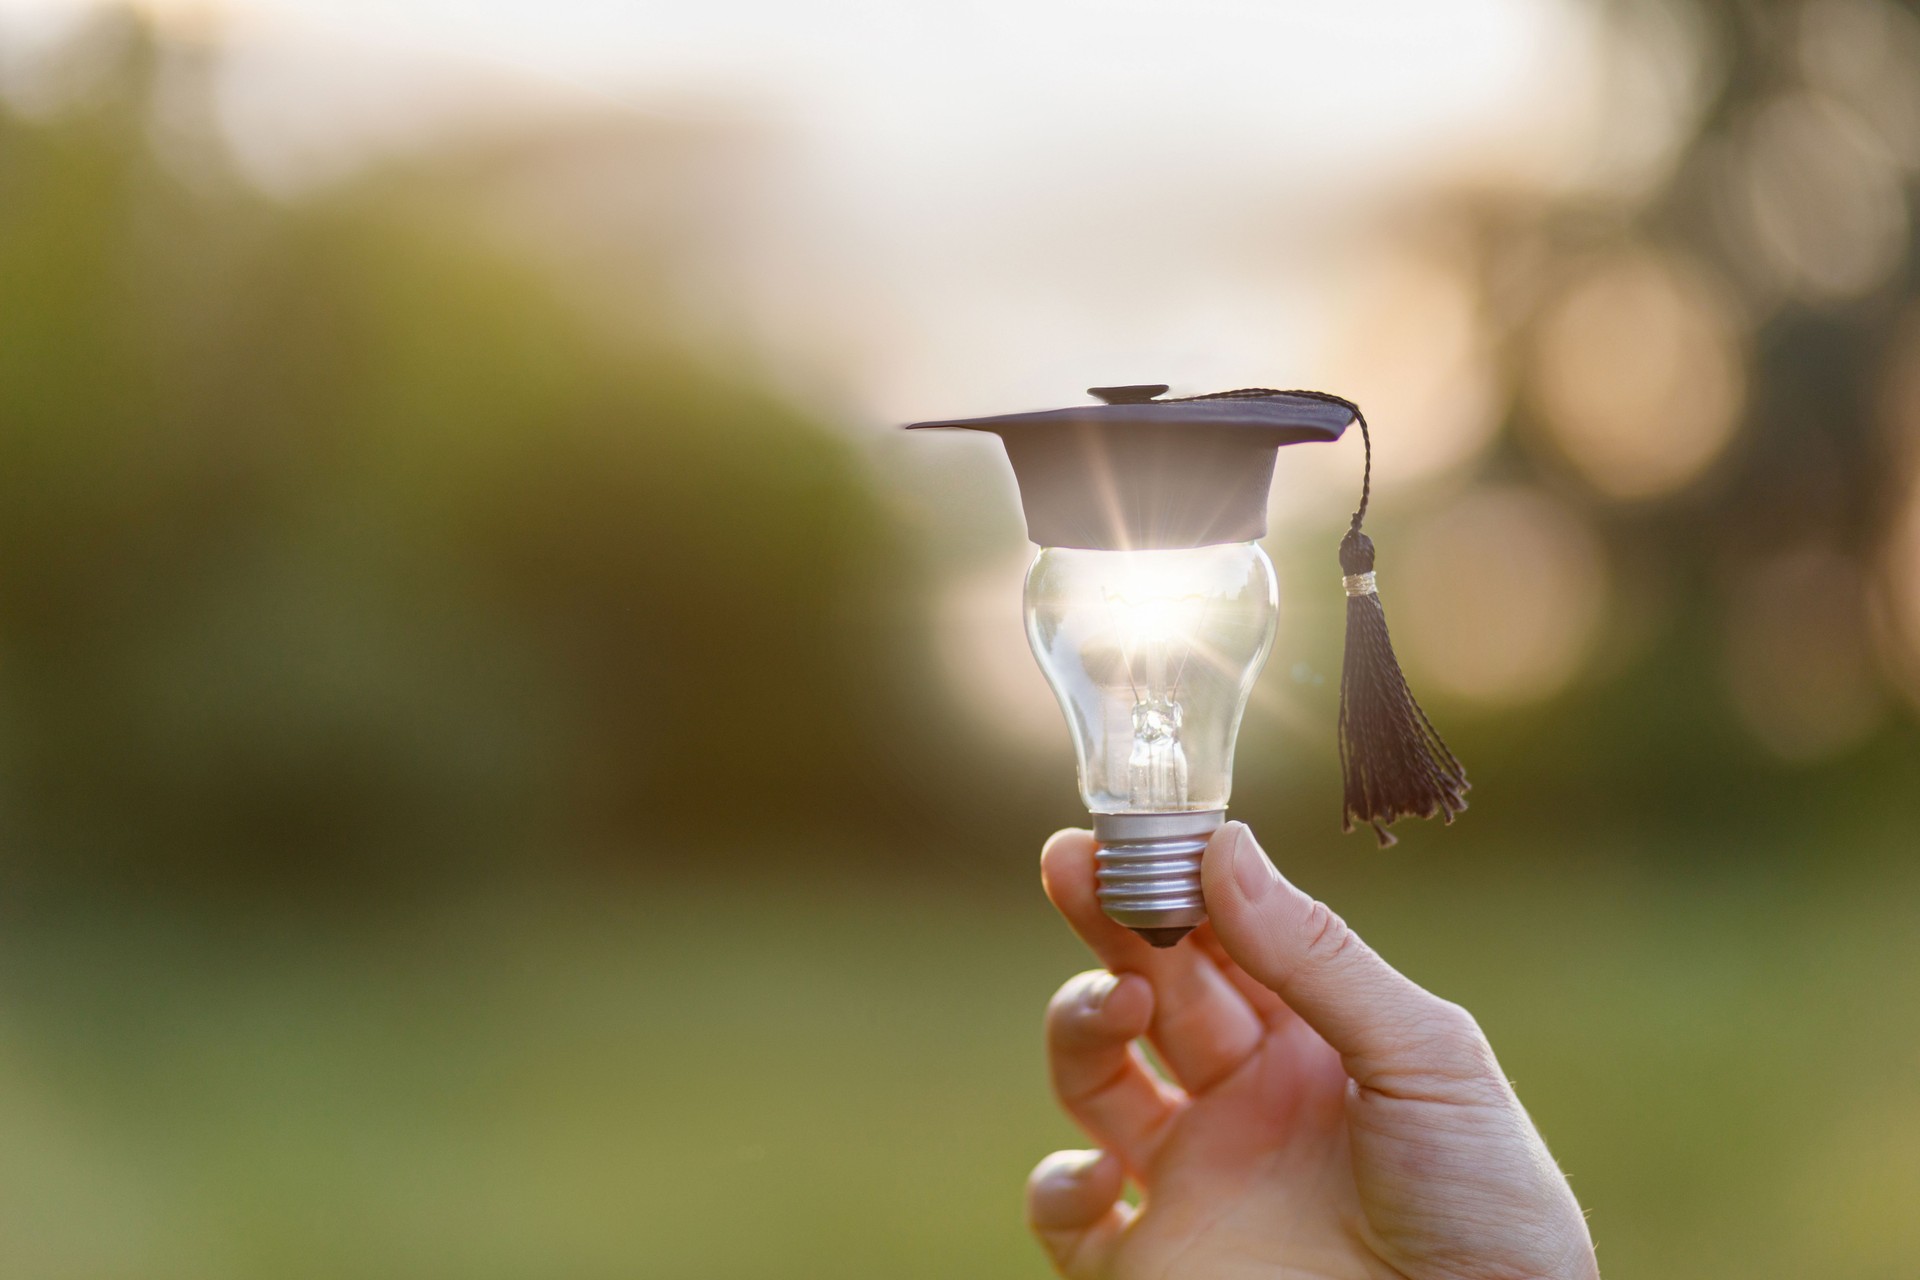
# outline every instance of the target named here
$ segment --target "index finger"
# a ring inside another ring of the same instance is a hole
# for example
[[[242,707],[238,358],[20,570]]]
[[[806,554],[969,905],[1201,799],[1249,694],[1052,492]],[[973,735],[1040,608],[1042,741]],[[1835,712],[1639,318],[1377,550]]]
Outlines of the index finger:
[[[1176,1081],[1191,1092],[1205,1090],[1232,1073],[1252,1055],[1263,1039],[1266,1028],[1251,1006],[1202,949],[1190,942],[1160,950],[1106,916],[1097,899],[1094,869],[1095,842],[1090,832],[1076,829],[1059,832],[1048,841],[1042,855],[1042,880],[1049,897],[1075,931],[1112,973],[1142,973],[1154,987],[1155,1005],[1148,1035]]]

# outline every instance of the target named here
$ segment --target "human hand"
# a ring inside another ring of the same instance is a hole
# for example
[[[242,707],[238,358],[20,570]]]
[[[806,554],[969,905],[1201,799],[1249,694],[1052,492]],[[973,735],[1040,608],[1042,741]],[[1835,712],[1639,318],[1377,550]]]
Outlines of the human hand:
[[[1076,1280],[1392,1277],[1396,1280],[1598,1280],[1593,1247],[1579,1206],[1469,1013],[1413,984],[1373,952],[1336,915],[1281,878],[1244,824],[1229,823],[1216,833],[1203,858],[1203,884],[1211,920],[1174,948],[1159,951],[1103,915],[1095,896],[1094,843],[1088,831],[1061,831],[1042,852],[1042,877],[1049,897],[1107,968],[1070,979],[1048,1006],[1047,1043],[1055,1093],[1100,1151],[1054,1153],[1036,1169],[1028,1185],[1028,1218],[1063,1276]],[[1172,1079],[1155,1074],[1134,1040],[1150,1041]],[[1137,1209],[1120,1199],[1129,1178],[1141,1189]]]

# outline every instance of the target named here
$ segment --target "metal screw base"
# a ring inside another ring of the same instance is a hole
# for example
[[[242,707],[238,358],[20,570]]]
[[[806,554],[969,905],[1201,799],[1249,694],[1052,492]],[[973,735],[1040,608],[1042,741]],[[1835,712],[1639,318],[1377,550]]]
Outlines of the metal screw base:
[[[1224,822],[1225,810],[1148,814],[1094,814],[1097,896],[1108,917],[1132,929],[1156,947],[1171,947],[1207,917],[1201,886],[1202,854],[1212,834]]]

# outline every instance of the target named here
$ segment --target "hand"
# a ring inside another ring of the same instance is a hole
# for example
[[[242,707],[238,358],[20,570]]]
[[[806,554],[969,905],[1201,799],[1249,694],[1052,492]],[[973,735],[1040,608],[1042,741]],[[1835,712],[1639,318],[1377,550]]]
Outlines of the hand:
[[[1578,1205],[1469,1013],[1410,982],[1367,947],[1336,915],[1282,878],[1243,824],[1229,823],[1215,835],[1204,856],[1202,883],[1212,919],[1173,949],[1157,950],[1104,916],[1095,898],[1093,839],[1087,831],[1062,831],[1044,849],[1041,872],[1048,896],[1107,967],[1069,980],[1048,1006],[1047,1042],[1055,1094],[1101,1150],[1055,1153],[1036,1168],[1028,1187],[1029,1221],[1068,1280],[1290,1280],[1389,1277],[1399,1280],[1598,1280],[1592,1243]],[[1134,1042],[1144,1035],[1172,1078],[1156,1075]],[[1142,1191],[1138,1209],[1120,1200],[1128,1178]]]

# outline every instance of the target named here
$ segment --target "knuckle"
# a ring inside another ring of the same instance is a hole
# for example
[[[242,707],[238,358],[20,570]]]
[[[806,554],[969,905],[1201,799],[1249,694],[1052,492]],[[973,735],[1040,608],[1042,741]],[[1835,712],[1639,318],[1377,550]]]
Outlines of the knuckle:
[[[1436,996],[1431,1017],[1439,1033],[1451,1039],[1462,1042],[1485,1042],[1485,1036],[1473,1014],[1463,1006]]]
[[[1490,1044],[1472,1015],[1459,1005],[1429,995],[1406,1013],[1391,1048],[1379,1052],[1356,1077],[1367,1091],[1405,1100],[1510,1107],[1513,1102],[1510,1088]]]
[[[1464,1083],[1496,1083],[1502,1080],[1498,1063],[1488,1040],[1474,1016],[1462,1006],[1437,998],[1425,1021],[1421,1054],[1432,1073],[1443,1078]]]
[[[1315,899],[1310,905],[1302,930],[1304,938],[1303,955],[1310,964],[1324,965],[1338,961],[1352,952],[1360,945],[1358,937],[1342,918],[1323,903]]]
[[[1475,1063],[1492,1071],[1496,1066],[1490,1041],[1473,1015],[1460,1006],[1449,1004],[1448,1008],[1453,1010],[1451,1038],[1457,1047],[1472,1058]]]

